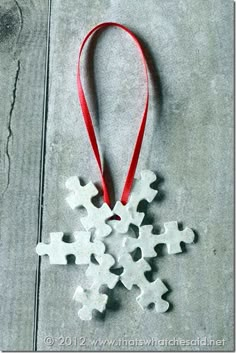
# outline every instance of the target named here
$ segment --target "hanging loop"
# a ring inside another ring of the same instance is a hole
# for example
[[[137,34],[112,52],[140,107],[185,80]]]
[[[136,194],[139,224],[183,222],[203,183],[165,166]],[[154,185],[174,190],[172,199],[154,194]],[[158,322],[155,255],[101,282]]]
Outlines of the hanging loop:
[[[89,31],[85,37],[82,42],[79,50],[79,54],[77,72],[77,85],[79,100],[84,120],[92,148],[98,165],[101,177],[103,192],[104,202],[110,205],[110,198],[106,181],[103,170],[102,164],[95,132],[91,116],[85,96],[81,81],[80,64],[81,55],[85,44],[92,34],[99,30],[103,28],[112,26],[117,27],[125,31],[131,36],[139,50],[144,68],[145,77],[146,93],[145,103],[141,121],[132,156],[125,182],[121,198],[121,202],[125,204],[127,203],[132,186],[141,148],[146,124],[149,100],[148,79],[148,74],[147,65],[143,50],[137,38],[131,30],[124,26],[120,24],[112,22],[107,22],[99,24]]]

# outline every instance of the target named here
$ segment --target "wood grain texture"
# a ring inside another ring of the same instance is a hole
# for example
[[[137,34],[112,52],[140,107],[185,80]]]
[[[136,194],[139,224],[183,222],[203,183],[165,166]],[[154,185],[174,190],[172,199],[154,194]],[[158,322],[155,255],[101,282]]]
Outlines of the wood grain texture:
[[[62,266],[50,266],[47,258],[43,259],[41,269],[38,342],[38,350],[181,350],[187,347],[157,346],[93,345],[92,339],[147,339],[200,338],[225,339],[225,345],[216,348],[220,350],[229,350],[233,348],[233,284],[232,280],[233,262],[233,103],[232,95],[233,59],[233,2],[223,0],[195,2],[191,0],[165,1],[148,0],[144,2],[113,0],[95,1],[69,0],[65,2],[55,0],[52,4],[50,47],[50,88],[47,132],[45,194],[43,225],[43,240],[47,242],[49,231],[70,231],[82,229],[79,219],[79,214],[70,210],[65,201],[66,194],[65,181],[69,176],[78,175],[86,180],[99,181],[99,175],[88,141],[78,103],[75,80],[77,53],[81,40],[91,27],[102,21],[116,21],[126,25],[139,35],[145,46],[152,77],[151,100],[147,130],[137,173],[145,167],[157,171],[164,181],[160,186],[162,197],[148,209],[149,215],[158,230],[165,221],[177,220],[195,229],[199,239],[195,245],[187,248],[187,252],[178,256],[160,256],[157,261],[158,273],[170,289],[167,299],[173,304],[171,310],[166,314],[158,315],[151,311],[143,313],[136,303],[137,290],[128,291],[119,285],[114,291],[105,316],[98,315],[92,322],[81,322],[77,316],[77,304],[71,300],[76,287],[86,283],[84,269],[74,265]],[[87,57],[84,61],[84,82],[106,161],[115,187],[114,199],[119,197],[121,191],[141,113],[144,95],[142,69],[135,47],[125,34],[115,29],[109,29],[98,36],[87,49]],[[86,337],[85,345],[79,340],[68,347],[57,339],[62,336],[73,338]],[[48,335],[56,340],[51,347],[44,342]],[[206,347],[193,346],[191,350],[205,350]],[[214,346],[206,349],[216,350]]]
[[[38,235],[41,158],[42,128],[44,116],[45,72],[48,18],[48,0],[36,0],[2,0],[0,4],[0,124],[0,151],[1,155],[0,176],[0,214],[1,218],[0,233],[0,350],[34,350],[36,303],[36,273],[38,260],[34,250]]]

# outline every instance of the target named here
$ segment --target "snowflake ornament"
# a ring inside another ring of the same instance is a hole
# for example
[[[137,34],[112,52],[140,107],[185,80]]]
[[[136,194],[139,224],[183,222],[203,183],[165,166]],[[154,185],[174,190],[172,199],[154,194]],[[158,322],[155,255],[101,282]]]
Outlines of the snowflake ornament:
[[[108,299],[108,295],[100,292],[104,286],[113,289],[119,280],[130,291],[135,284],[140,290],[140,294],[136,299],[143,311],[153,303],[157,312],[165,312],[169,308],[169,303],[161,297],[169,290],[159,278],[150,283],[144,274],[152,269],[147,261],[157,256],[155,249],[159,244],[165,244],[169,254],[176,254],[182,252],[180,243],[194,243],[194,232],[189,228],[185,228],[182,232],[178,228],[178,223],[174,221],[164,224],[164,232],[160,234],[154,234],[152,225],[141,225],[145,214],[138,211],[138,205],[143,199],[149,203],[153,201],[157,193],[150,185],[156,180],[155,174],[149,170],[141,171],[141,177],[135,180],[128,202],[124,206],[119,200],[112,210],[105,202],[100,208],[93,205],[92,198],[99,193],[92,181],[83,187],[77,177],[72,177],[67,180],[66,185],[70,192],[67,201],[72,209],[83,207],[87,210],[87,216],[80,219],[86,231],[77,231],[73,232],[74,242],[66,243],[63,239],[63,232],[50,233],[50,244],[38,243],[36,250],[39,256],[48,255],[50,264],[67,265],[67,255],[75,255],[75,265],[88,265],[86,275],[92,284],[87,288],[77,287],[73,298],[82,305],[77,315],[83,320],[91,320],[94,309],[102,313],[105,309]],[[135,261],[131,255],[138,247],[141,251],[141,258]],[[111,271],[119,268],[123,271],[119,276]],[[135,225],[138,232],[137,238],[131,225]]]

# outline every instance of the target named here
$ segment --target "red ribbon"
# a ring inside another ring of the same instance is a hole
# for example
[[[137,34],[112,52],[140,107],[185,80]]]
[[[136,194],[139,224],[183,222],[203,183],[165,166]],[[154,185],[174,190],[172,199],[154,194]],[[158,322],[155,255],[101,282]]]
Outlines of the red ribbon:
[[[122,194],[121,198],[121,202],[125,204],[127,203],[132,186],[133,181],[138,161],[142,143],[143,139],[144,133],[147,117],[149,98],[148,83],[148,74],[147,65],[143,50],[138,40],[134,34],[126,27],[121,24],[110,22],[99,24],[89,31],[83,40],[79,50],[78,66],[77,73],[77,82],[78,94],[84,120],[92,148],[100,171],[104,196],[103,194],[104,200],[110,206],[110,199],[108,189],[104,175],[103,171],[102,164],[92,120],[90,114],[82,85],[80,73],[80,60],[83,48],[86,42],[93,33],[102,28],[112,26],[118,27],[122,29],[128,33],[132,38],[135,42],[139,50],[144,67],[146,86],[146,93],[145,106],[134,149],[125,183]]]

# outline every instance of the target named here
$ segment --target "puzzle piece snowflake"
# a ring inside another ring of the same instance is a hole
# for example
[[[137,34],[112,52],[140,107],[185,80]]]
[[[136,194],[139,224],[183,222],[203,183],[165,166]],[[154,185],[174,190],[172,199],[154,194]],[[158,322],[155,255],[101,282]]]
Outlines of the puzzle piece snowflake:
[[[163,312],[168,309],[169,303],[161,297],[169,290],[159,278],[150,283],[144,274],[152,269],[146,260],[157,256],[155,249],[159,244],[166,244],[169,255],[181,252],[181,243],[192,243],[194,239],[194,233],[189,227],[180,232],[177,222],[169,222],[164,224],[165,231],[158,235],[153,233],[153,227],[149,225],[142,225],[144,214],[137,211],[140,201],[144,200],[151,203],[158,192],[151,187],[156,178],[153,172],[147,170],[141,172],[141,178],[135,181],[128,202],[124,205],[118,201],[113,210],[105,203],[98,209],[91,200],[98,194],[98,190],[91,182],[83,187],[77,177],[72,177],[66,182],[66,186],[71,192],[67,200],[72,209],[83,206],[87,212],[87,216],[82,218],[81,221],[86,231],[73,232],[74,239],[73,243],[66,243],[63,239],[64,234],[60,232],[50,234],[50,244],[39,243],[36,250],[39,255],[48,255],[51,264],[67,264],[67,255],[74,255],[76,264],[88,264],[86,275],[91,283],[90,288],[84,289],[78,285],[73,298],[82,305],[78,313],[79,317],[83,320],[91,320],[94,309],[101,312],[105,310],[108,298],[106,294],[101,293],[103,286],[113,289],[119,280],[123,283],[126,288],[131,290],[134,284],[140,288],[140,294],[136,299],[143,310],[153,303],[157,312]],[[142,258],[135,262],[130,254],[137,248],[141,249]],[[121,267],[121,275],[119,276],[110,271]],[[131,225],[135,225],[138,230],[138,237],[133,231]],[[118,215],[119,219],[109,219],[114,215]]]

